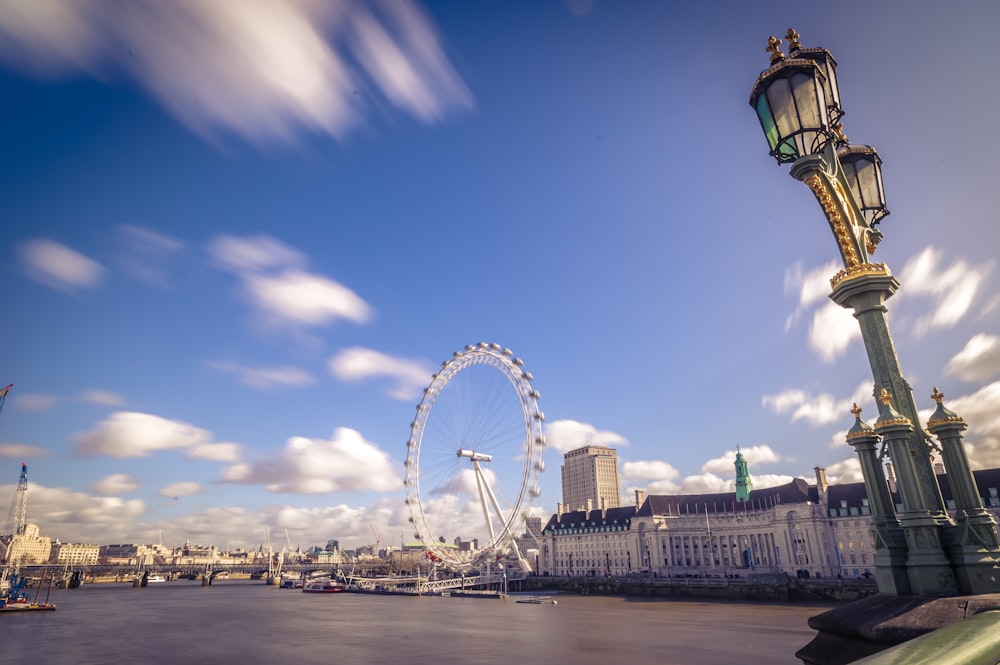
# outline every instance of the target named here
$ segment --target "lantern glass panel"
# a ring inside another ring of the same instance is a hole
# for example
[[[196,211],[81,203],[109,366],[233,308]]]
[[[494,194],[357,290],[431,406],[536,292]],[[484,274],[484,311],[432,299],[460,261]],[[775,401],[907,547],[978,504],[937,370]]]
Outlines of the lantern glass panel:
[[[750,102],[757,114],[770,148],[770,154],[781,163],[792,162],[801,157],[819,152],[829,139],[829,122],[823,85],[823,75],[818,66],[810,61],[801,60],[781,64],[762,74],[752,92]]]
[[[850,146],[841,156],[841,165],[845,176],[864,216],[869,225],[873,226],[888,214],[885,203],[885,198],[881,174],[881,161],[876,152],[867,146]]]

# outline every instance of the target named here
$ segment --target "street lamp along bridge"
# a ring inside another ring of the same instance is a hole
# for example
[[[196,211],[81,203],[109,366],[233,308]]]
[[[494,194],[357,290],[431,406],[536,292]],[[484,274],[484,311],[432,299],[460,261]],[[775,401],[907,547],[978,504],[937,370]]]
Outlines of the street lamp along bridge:
[[[935,387],[931,396],[937,407],[923,429],[911,388],[903,376],[888,324],[886,302],[900,286],[886,265],[870,260],[884,236],[877,226],[887,215],[879,155],[872,147],[851,145],[844,134],[835,60],[827,49],[803,47],[795,30],[788,29],[788,57],[781,50],[781,39],[769,38],[770,67],[758,76],[749,98],[767,140],[771,156],[780,164],[791,164],[790,174],[812,190],[832,230],[844,267],[830,279],[832,300],[853,312],[858,321],[874,379],[878,416],[873,426],[863,421],[857,403],[852,410],[855,422],[845,438],[858,455],[870,504],[876,543],[875,566],[879,595],[811,618],[810,624],[820,635],[795,655],[807,663],[847,663],[888,648],[887,643],[909,639],[901,635],[927,633],[911,643],[898,644],[865,663],[913,662],[917,652],[938,654],[918,662],[995,663],[1000,611],[995,594],[1000,593],[1000,541],[995,520],[983,506],[962,441],[966,421],[943,406],[944,395]],[[949,516],[931,460],[932,450],[941,455],[954,498],[954,516]],[[890,493],[882,462],[888,456],[897,476],[900,510]],[[960,620],[981,611],[975,620]]]
[[[873,521],[876,532],[876,575],[881,593],[942,595],[1000,593],[1000,542],[996,523],[982,504],[961,439],[966,422],[943,406],[943,394],[935,388],[932,396],[938,407],[926,425],[938,439],[936,444],[921,425],[911,387],[903,376],[888,325],[885,303],[900,286],[887,266],[870,260],[883,236],[877,225],[887,216],[880,159],[873,147],[851,145],[844,134],[835,60],[826,48],[803,48],[794,29],[788,29],[788,57],[780,50],[781,39],[769,38],[770,67],[759,75],[750,94],[750,105],[755,109],[772,155],[779,164],[791,163],[791,175],[811,188],[834,234],[844,267],[831,278],[832,300],[855,312],[874,376],[874,397],[879,404],[878,418],[873,427],[863,422],[855,404],[855,424],[847,438],[859,455],[867,491],[873,504]],[[931,450],[941,453],[957,505],[954,519],[947,512],[931,461]],[[887,454],[897,475],[902,510],[897,512],[888,491],[881,461]]]

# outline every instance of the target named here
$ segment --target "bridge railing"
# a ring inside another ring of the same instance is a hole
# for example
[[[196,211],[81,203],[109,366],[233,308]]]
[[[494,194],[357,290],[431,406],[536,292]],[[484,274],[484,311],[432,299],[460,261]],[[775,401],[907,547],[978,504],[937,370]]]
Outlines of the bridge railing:
[[[998,665],[1000,661],[1000,611],[986,611],[959,622],[949,625],[857,661],[852,665]]]

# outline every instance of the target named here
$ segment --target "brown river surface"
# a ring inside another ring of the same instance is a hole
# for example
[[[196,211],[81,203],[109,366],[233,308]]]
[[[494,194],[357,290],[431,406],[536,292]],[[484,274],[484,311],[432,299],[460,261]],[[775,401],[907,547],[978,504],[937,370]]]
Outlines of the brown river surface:
[[[0,615],[0,663],[24,665],[160,664],[235,665],[277,664],[288,665],[390,663],[412,665],[547,665],[670,664],[713,665],[798,664],[793,654],[816,635],[805,621],[834,605],[718,602],[553,594],[557,604],[516,604],[516,593],[504,600],[442,597],[409,597],[350,594],[310,594],[265,585],[258,581],[219,581],[209,587],[181,580],[136,588],[121,584],[89,585],[79,589],[51,591],[57,611]]]

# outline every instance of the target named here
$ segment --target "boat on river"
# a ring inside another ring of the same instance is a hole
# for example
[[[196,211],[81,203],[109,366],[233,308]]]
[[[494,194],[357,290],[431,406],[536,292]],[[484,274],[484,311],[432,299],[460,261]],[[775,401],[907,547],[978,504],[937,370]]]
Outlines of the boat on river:
[[[56,609],[56,605],[48,602],[49,594],[51,590],[51,577],[48,582],[45,602],[39,602],[39,596],[41,588],[41,583],[36,588],[34,599],[29,599],[29,593],[25,588],[27,580],[24,576],[8,568],[4,568],[0,577],[0,613],[38,611],[52,611]]]
[[[147,583],[162,583],[166,581],[165,577],[161,575],[157,574],[152,574],[154,575],[150,575],[146,578]]]
[[[302,591],[306,593],[340,593],[345,591],[346,587],[344,585],[329,579],[306,582],[302,587]]]
[[[555,605],[559,603],[555,600],[547,596],[526,596],[522,597],[518,597],[515,602],[517,603],[530,604],[550,604]]]

